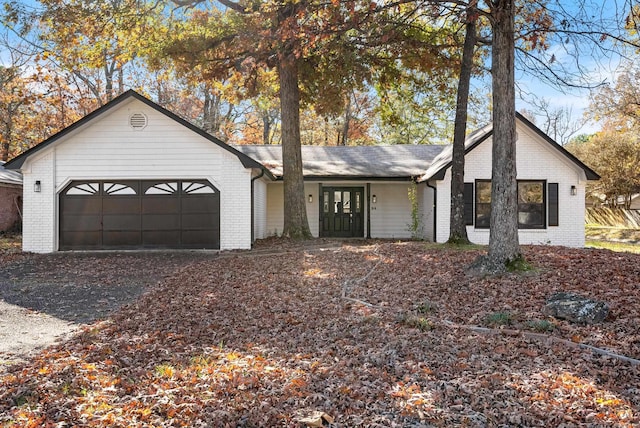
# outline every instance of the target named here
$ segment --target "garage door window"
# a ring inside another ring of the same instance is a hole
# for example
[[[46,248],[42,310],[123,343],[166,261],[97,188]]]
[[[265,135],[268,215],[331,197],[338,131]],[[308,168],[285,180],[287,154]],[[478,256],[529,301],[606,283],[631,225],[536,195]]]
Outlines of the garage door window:
[[[170,195],[176,193],[178,188],[177,182],[160,182],[150,185],[145,191],[145,195]]]
[[[199,182],[182,182],[182,189],[183,193],[188,194],[214,194],[215,192],[212,187],[206,184]]]
[[[137,191],[130,185],[122,183],[110,182],[106,182],[103,184],[104,188],[104,192],[108,195],[136,195]]]
[[[73,186],[67,190],[66,194],[69,195],[83,196],[94,195],[99,193],[99,183],[96,182],[92,183],[81,183]]]

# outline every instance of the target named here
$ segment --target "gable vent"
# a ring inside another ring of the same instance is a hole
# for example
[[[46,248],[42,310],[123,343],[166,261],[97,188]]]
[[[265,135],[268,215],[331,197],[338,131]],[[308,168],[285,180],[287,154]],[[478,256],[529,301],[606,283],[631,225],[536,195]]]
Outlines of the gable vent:
[[[139,113],[134,113],[130,115],[129,119],[129,123],[131,127],[135,130],[140,130],[144,129],[147,125],[147,118],[145,114],[141,113],[137,112]]]

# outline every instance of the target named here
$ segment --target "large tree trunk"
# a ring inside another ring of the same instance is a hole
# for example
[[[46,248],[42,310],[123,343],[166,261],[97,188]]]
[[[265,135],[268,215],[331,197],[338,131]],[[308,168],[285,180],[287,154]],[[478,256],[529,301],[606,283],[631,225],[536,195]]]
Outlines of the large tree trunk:
[[[521,258],[518,236],[516,158],[514,59],[514,0],[496,0],[493,4],[492,84],[493,96],[493,133],[491,205],[489,250],[483,266],[491,273],[505,271],[509,263]]]
[[[491,209],[489,246],[487,255],[476,260],[470,268],[476,272],[493,274],[504,272],[512,262],[522,259],[518,238],[516,155],[514,59],[514,30],[515,0],[496,0],[491,3],[491,10],[493,30],[492,55],[493,124]]]
[[[300,112],[300,95],[298,83],[298,72],[296,59],[293,54],[285,54],[279,61],[278,68],[280,91],[283,164],[284,194],[284,222],[283,237],[306,239],[311,237],[306,211],[303,176],[301,151],[299,110]]]
[[[464,185],[465,144],[467,123],[468,101],[470,89],[470,82],[473,64],[473,57],[476,40],[476,11],[471,5],[467,10],[467,18],[466,29],[457,94],[456,114],[455,118],[451,174],[451,189],[450,232],[448,242],[454,244],[469,244],[464,214],[465,210]]]

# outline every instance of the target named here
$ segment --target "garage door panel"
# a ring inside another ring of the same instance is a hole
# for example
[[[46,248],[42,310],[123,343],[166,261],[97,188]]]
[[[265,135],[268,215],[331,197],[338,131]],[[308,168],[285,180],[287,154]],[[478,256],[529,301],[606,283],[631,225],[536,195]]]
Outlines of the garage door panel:
[[[116,248],[135,248],[140,246],[141,240],[141,233],[138,229],[138,231],[107,231],[103,232],[103,242],[105,247]]]
[[[60,249],[175,248],[209,248],[218,249],[220,245],[220,192],[204,180],[132,181],[111,181],[72,182],[60,195]]]
[[[187,230],[193,230],[212,229],[217,228],[218,224],[218,219],[209,214],[183,214],[182,219],[182,229]]]
[[[140,199],[137,197],[129,198],[131,197],[104,197],[103,200],[103,214],[139,214],[141,211],[140,203]]]
[[[157,197],[144,197],[142,200],[142,214],[167,213],[180,213],[180,202],[177,198],[169,196],[170,197]]]
[[[81,198],[69,196],[64,199],[64,203],[61,206],[61,211],[64,213],[81,214],[99,214],[102,209],[102,201],[100,198],[90,197],[81,197]]]
[[[102,227],[101,220],[102,220],[100,215],[68,215],[64,217],[61,226],[61,230],[66,231],[100,231]]]
[[[135,214],[127,214],[123,215],[103,215],[103,230],[108,231],[123,231],[140,230],[141,224],[140,216]]]
[[[191,213],[209,213],[216,212],[219,205],[219,197],[217,194],[209,197],[199,196],[190,196],[182,198],[182,213],[188,214]]]
[[[147,214],[142,217],[142,229],[146,231],[149,230],[176,230],[180,229],[180,215],[169,214],[165,215],[166,214]]]
[[[66,231],[64,234],[64,241],[60,244],[63,244],[65,248],[86,249],[97,249],[102,247],[101,237],[102,239],[102,232],[98,231],[84,231],[80,232],[72,231]]]
[[[219,241],[217,238],[218,235],[212,231],[207,232],[199,231],[186,231],[182,230],[182,242],[185,248],[219,248]]]
[[[152,231],[142,231],[143,246],[152,248],[155,247],[171,248],[175,248],[175,243],[180,241],[180,230],[163,231],[159,231],[156,230]]]

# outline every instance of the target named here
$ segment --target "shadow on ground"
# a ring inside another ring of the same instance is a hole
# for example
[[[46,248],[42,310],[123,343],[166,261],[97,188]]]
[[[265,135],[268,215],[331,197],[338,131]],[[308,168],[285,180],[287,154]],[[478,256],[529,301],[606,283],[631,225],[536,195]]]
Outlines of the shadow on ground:
[[[47,314],[63,320],[79,324],[90,323],[106,317],[122,306],[132,302],[148,288],[193,262],[197,262],[218,257],[216,252],[168,251],[166,252],[113,252],[61,253],[32,255],[0,268],[0,298],[7,303]]]

